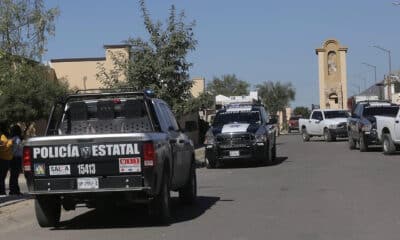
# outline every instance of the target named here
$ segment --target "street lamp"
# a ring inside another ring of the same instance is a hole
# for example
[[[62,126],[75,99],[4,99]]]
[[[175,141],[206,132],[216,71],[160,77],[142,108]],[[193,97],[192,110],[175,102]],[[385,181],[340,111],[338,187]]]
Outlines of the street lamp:
[[[377,67],[368,63],[364,62],[362,62],[362,64],[372,68],[374,69],[374,79],[375,77],[374,81],[375,79],[375,85],[377,82],[377,78],[376,69]]]
[[[388,95],[388,100],[391,101],[391,75],[392,71],[391,60],[391,51],[382,47],[377,45],[375,45],[371,46],[387,53],[388,54],[389,66],[389,72],[387,81],[387,85],[388,91],[387,89]]]

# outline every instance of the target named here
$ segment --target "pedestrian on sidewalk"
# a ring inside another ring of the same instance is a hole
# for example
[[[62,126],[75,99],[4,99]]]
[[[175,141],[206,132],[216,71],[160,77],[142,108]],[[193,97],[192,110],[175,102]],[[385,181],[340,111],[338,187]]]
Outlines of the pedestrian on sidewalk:
[[[8,138],[8,134],[6,125],[4,123],[0,123],[0,197],[5,197],[6,195],[5,180],[9,167],[9,163],[12,159],[13,158],[12,151],[12,140]]]
[[[12,147],[13,157],[9,165],[10,172],[9,187],[10,191],[9,194],[12,195],[19,195],[21,194],[20,189],[18,182],[18,180],[19,176],[22,171],[22,151],[23,153],[22,144],[22,133],[21,129],[18,124],[11,127],[10,135],[12,139]]]

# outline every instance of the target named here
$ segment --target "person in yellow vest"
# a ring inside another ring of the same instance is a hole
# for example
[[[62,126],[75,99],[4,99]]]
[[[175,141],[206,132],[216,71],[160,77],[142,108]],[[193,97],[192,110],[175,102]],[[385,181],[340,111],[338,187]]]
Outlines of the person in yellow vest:
[[[13,144],[11,139],[8,139],[7,135],[7,129],[4,124],[0,124],[0,197],[6,197],[5,179],[7,175],[7,173],[9,169],[9,163],[13,158],[12,146]]]

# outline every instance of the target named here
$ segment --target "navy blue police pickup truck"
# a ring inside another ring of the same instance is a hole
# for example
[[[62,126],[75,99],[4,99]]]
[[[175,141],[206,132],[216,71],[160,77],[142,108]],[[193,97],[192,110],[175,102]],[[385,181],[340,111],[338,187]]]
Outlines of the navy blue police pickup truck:
[[[263,164],[270,164],[274,162],[276,158],[276,119],[270,117],[263,105],[257,104],[246,105],[238,104],[236,105],[228,106],[224,109],[218,111],[210,128],[206,134],[205,144],[206,150],[206,162],[208,168],[215,168],[221,166],[225,161],[255,160]]]
[[[192,142],[182,131],[169,107],[164,101],[154,98],[145,92],[135,92],[112,90],[103,91],[82,92],[68,96],[54,106],[49,120],[46,136],[27,139],[23,151],[23,164],[29,190],[35,197],[35,212],[40,227],[55,227],[60,221],[61,208],[73,211],[77,205],[84,204],[88,207],[98,207],[110,204],[129,204],[146,203],[155,219],[167,225],[170,219],[170,191],[178,191],[180,200],[184,203],[191,203],[195,201],[197,192],[194,151]]]

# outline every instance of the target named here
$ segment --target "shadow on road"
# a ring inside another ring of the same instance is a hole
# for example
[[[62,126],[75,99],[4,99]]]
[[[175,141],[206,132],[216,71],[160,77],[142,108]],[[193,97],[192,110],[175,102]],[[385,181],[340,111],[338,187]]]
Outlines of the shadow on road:
[[[226,161],[224,162],[222,167],[219,168],[223,169],[227,169],[244,168],[262,168],[267,167],[276,166],[281,164],[288,159],[288,157],[282,156],[280,157],[278,156],[273,164],[261,164],[256,161],[251,161],[251,162],[244,160],[238,160]]]
[[[138,205],[134,208],[113,207],[108,209],[97,209],[91,210],[73,218],[72,219],[60,222],[60,226],[51,230],[65,230],[88,229],[117,228],[153,227],[157,227],[159,225],[154,224],[154,220],[148,214],[146,205]],[[189,206],[181,205],[177,197],[172,198],[172,212],[173,218],[170,224],[188,221],[197,218],[203,214],[220,200],[220,197],[203,196],[199,196],[195,205]]]

